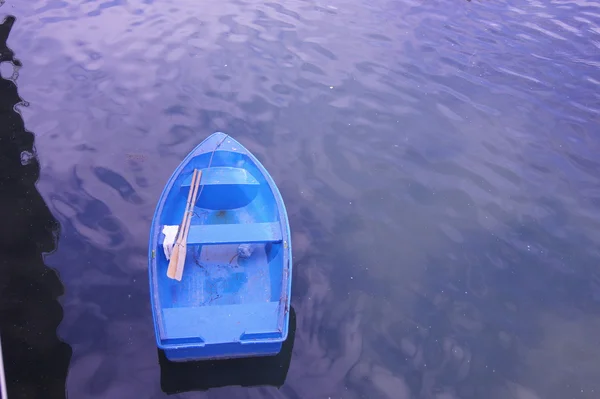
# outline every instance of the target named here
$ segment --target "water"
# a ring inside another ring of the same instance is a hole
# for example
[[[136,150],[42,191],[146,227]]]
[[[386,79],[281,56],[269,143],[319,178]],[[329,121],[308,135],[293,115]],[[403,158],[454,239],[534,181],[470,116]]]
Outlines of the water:
[[[2,142],[2,151],[1,330],[11,397],[132,398],[188,397],[223,398],[462,398],[597,398],[600,393],[600,271],[600,175],[598,127],[600,122],[600,4],[596,1],[419,1],[353,0],[268,2],[232,0],[218,2],[131,0],[97,1],[7,0],[0,13],[17,17],[2,55]],[[149,224],[157,198],[170,173],[189,150],[216,129],[230,133],[257,155],[277,181],[289,211],[294,247],[293,306],[296,316],[293,346],[272,365],[231,364],[183,370],[163,365],[155,348],[148,297],[146,252]]]

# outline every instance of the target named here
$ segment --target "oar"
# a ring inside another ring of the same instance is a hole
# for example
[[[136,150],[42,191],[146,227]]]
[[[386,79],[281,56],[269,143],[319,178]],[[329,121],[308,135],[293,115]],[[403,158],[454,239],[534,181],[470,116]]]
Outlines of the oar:
[[[179,227],[177,233],[174,247],[171,255],[169,264],[167,272],[167,277],[174,279],[175,277],[180,251],[181,246],[180,245],[183,234],[184,227],[189,217],[189,213],[188,210],[191,199],[193,188],[193,184],[195,181],[197,171],[194,170],[186,204],[184,211],[182,222]]]
[[[186,223],[183,227],[183,236],[181,239],[181,244],[185,249],[187,245],[187,237],[190,231],[190,225],[192,221],[192,216],[194,212],[194,206],[196,203],[196,198],[198,194],[198,189],[200,186],[200,181],[202,178],[202,170],[198,171],[198,176],[195,183],[192,188],[194,189],[194,194],[192,195],[192,199],[189,210],[190,216]],[[183,269],[185,265],[185,258],[187,254],[187,250],[179,253],[179,256],[177,260],[177,268],[175,272],[175,279],[181,282],[181,278],[183,275]]]
[[[175,278],[178,261],[180,255],[180,251],[183,235],[184,230],[189,218],[190,213],[188,209],[191,203],[191,198],[193,194],[193,189],[195,185],[197,173],[198,171],[195,169],[193,173],[192,180],[190,187],[182,221],[181,225],[179,227],[178,232],[173,250],[168,267],[167,274],[168,277],[173,279]],[[185,247],[183,247],[185,254]]]
[[[189,231],[190,226],[194,207],[196,202],[199,187],[201,180],[202,173],[201,169],[198,173],[196,181],[193,187],[193,194],[189,210],[190,214],[190,218],[188,219],[184,228],[185,229],[183,233],[182,242],[183,247],[186,248],[187,244],[187,238]],[[179,253],[177,267],[175,275],[175,279],[181,282],[187,251],[184,251]]]

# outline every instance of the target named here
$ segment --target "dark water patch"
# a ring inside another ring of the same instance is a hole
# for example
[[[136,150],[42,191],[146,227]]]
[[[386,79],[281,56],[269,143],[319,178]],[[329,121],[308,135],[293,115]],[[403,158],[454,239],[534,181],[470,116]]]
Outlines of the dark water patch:
[[[174,105],[169,107],[163,112],[168,115],[188,115],[188,110],[186,107],[179,105]]]
[[[331,60],[335,60],[338,58],[332,52],[324,47],[318,43],[312,42],[304,42],[303,44],[302,42],[302,47],[306,48],[307,50],[311,50],[320,55]]]
[[[284,15],[290,16],[298,20],[298,21],[302,21],[300,14],[289,9],[280,4],[276,3],[265,3],[266,6],[272,8],[278,12]]]
[[[255,11],[255,18],[254,22],[255,24],[265,28],[282,28],[293,29],[294,25],[290,23],[282,22],[284,21],[274,19],[264,12],[259,10]]]
[[[115,172],[106,168],[100,167],[95,167],[93,170],[97,178],[102,182],[117,191],[122,198],[127,201],[136,204],[141,204],[142,200],[136,192],[132,185],[123,177]]]
[[[25,129],[20,115],[14,107],[21,102],[15,83],[0,77],[0,216],[4,222],[0,230],[0,329],[8,395],[12,398],[29,398],[49,396],[66,399],[65,383],[72,352],[71,346],[62,341],[57,335],[57,328],[63,317],[63,310],[58,299],[65,291],[57,272],[44,264],[44,255],[56,249],[61,226],[52,214],[35,185],[39,178],[40,166],[34,148],[34,135]],[[15,17],[9,16],[0,23],[0,60],[20,65],[6,44],[11,29],[16,22]],[[24,166],[20,160],[23,150],[33,155]]]
[[[88,152],[92,153],[97,152],[97,149],[94,148],[84,143],[83,143],[74,147],[76,151]]]
[[[312,73],[319,75],[325,75],[325,72],[320,68],[317,65],[309,63],[303,63],[301,68],[304,71]]]

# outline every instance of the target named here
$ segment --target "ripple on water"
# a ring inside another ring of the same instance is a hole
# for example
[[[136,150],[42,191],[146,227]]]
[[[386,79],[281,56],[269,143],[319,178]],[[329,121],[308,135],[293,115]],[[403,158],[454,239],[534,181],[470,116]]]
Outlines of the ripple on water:
[[[23,63],[18,79],[21,96],[32,105],[22,108],[27,127],[37,135],[45,190],[66,231],[58,255],[81,267],[65,268],[65,330],[76,351],[68,385],[69,395],[123,396],[130,392],[159,393],[152,327],[147,312],[145,248],[154,203],[171,171],[191,148],[213,130],[229,131],[257,154],[274,176],[283,193],[294,230],[309,237],[295,268],[294,300],[299,329],[287,381],[279,391],[230,388],[248,396],[313,397],[361,396],[455,398],[533,396],[538,392],[552,392],[539,376],[559,369],[556,364],[528,354],[532,342],[544,338],[547,348],[560,347],[560,338],[549,334],[538,314],[561,308],[579,314],[598,294],[598,277],[589,278],[598,228],[598,147],[593,133],[598,121],[598,51],[600,14],[596,3],[530,1],[515,5],[505,2],[453,2],[382,1],[329,4],[224,1],[201,7],[195,2],[175,0],[167,5],[149,0],[70,2],[13,2],[20,15],[12,40],[14,49]],[[555,357],[574,370],[582,362],[565,354]],[[595,345],[591,335],[582,335],[580,349]],[[560,375],[567,383],[596,379]],[[554,315],[556,325],[573,326]],[[137,379],[120,378],[133,369]]]

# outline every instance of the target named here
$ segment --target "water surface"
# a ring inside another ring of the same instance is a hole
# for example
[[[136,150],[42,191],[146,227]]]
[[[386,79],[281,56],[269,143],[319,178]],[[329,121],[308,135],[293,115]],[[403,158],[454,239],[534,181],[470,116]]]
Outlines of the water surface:
[[[250,149],[271,172],[285,199],[293,232],[294,266],[292,303],[296,316],[296,333],[283,384],[258,381],[199,391],[175,388],[173,397],[240,398],[453,398],[597,398],[600,391],[600,273],[599,232],[600,224],[600,142],[595,135],[600,125],[600,4],[595,1],[566,0],[534,1],[288,1],[90,0],[7,0],[0,13],[17,17],[7,42],[19,64],[2,63],[3,82],[15,81],[22,101],[17,107],[25,127],[33,136],[41,175],[35,187],[60,227],[56,251],[44,258],[46,270],[55,270],[62,282],[62,322],[44,325],[56,346],[63,341],[72,349],[55,366],[66,378],[43,371],[46,380],[27,377],[36,386],[58,381],[71,398],[157,398],[166,396],[149,310],[146,252],[149,226],[157,199],[169,175],[189,150],[214,130],[226,131]],[[47,320],[40,309],[35,320]]]

